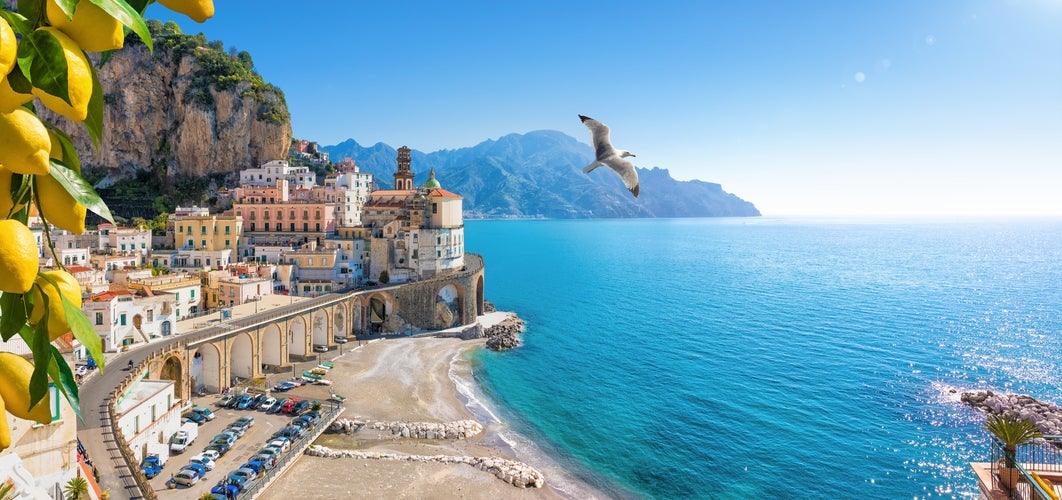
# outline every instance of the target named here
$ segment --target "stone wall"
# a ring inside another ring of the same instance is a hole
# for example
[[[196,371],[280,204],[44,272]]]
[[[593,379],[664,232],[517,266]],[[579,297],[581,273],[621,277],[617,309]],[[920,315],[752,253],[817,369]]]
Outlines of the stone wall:
[[[436,319],[436,296],[439,290],[448,284],[452,284],[458,288],[461,293],[458,324],[468,324],[474,321],[477,316],[477,282],[484,272],[484,262],[482,256],[475,254],[465,254],[465,267],[457,273],[421,281],[409,283],[394,291],[394,296],[397,303],[396,310],[405,322],[420,330],[430,330],[448,327],[451,325],[438,325]]]

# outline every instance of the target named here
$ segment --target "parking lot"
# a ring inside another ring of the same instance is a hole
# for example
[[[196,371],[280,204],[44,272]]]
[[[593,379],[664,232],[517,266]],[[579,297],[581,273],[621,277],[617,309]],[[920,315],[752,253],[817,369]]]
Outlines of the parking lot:
[[[150,481],[160,498],[198,498],[208,492],[223,479],[248,461],[258,450],[265,446],[272,435],[290,423],[294,417],[280,413],[267,413],[261,410],[223,408],[216,405],[222,396],[209,396],[194,399],[195,405],[207,408],[214,412],[215,418],[198,426],[198,437],[183,453],[170,456],[168,461],[160,474]],[[167,489],[167,481],[183,467],[189,463],[189,458],[202,452],[210,443],[215,436],[225,430],[238,419],[245,416],[254,417],[254,424],[247,429],[242,437],[238,438],[232,448],[216,461],[214,469],[208,472],[193,485],[189,487],[178,485],[173,489]],[[276,396],[290,398],[303,398],[299,388]]]

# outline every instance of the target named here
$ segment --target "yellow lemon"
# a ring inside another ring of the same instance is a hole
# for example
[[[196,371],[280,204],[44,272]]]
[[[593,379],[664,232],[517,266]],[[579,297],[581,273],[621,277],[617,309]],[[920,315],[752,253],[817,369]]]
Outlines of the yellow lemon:
[[[48,299],[47,309],[48,313],[47,328],[50,340],[54,340],[60,336],[70,331],[61,298],[54,286],[45,279],[45,275],[51,278],[59,285],[62,295],[78,309],[82,307],[81,290],[80,286],[74,277],[66,271],[58,270],[53,270],[40,273],[44,276],[38,276],[36,281],[37,287],[32,288],[33,307],[28,320],[29,325],[36,326],[44,316],[45,310],[41,293],[42,288]]]
[[[72,19],[67,17],[55,0],[48,0],[46,9],[48,21],[76,42],[84,50],[96,52],[118,49],[123,46],[125,36],[122,24],[99,7],[89,1],[82,1],[77,4]]]
[[[0,113],[0,165],[12,172],[26,174],[46,174],[50,171],[49,154],[51,144],[46,127],[34,114],[24,108],[18,108],[9,113]]]
[[[10,431],[5,413],[5,406],[2,397],[0,397],[0,451],[2,451],[9,447],[11,443]]]
[[[201,23],[214,15],[214,6],[212,0],[158,0],[158,2],[169,9],[186,15],[197,22]]]
[[[27,226],[15,219],[0,220],[0,239],[3,243],[0,247],[0,291],[21,294],[28,292],[36,279],[38,267],[37,241]]]
[[[30,409],[30,380],[34,367],[30,361],[18,355],[8,352],[0,352],[0,396],[4,401],[6,411],[19,418],[46,424],[52,421],[52,414],[50,404],[50,395],[46,393],[44,398]]]
[[[16,212],[22,208],[24,204],[15,207],[11,192],[12,186],[11,186],[14,173],[0,166],[0,219],[5,218],[11,213]]]
[[[82,234],[85,230],[85,223],[87,212],[87,208],[74,199],[67,191],[51,174],[35,176],[35,183],[41,203],[39,207],[42,216],[51,224],[75,234]],[[57,137],[49,131],[51,142],[51,157],[63,161],[62,150]],[[80,173],[79,169],[75,167],[74,170]]]
[[[33,99],[33,95],[28,93],[20,93],[15,91],[11,86],[7,78],[0,77],[0,112],[5,113],[10,113],[20,106]]]
[[[38,88],[34,87],[31,92],[49,108],[73,121],[80,122],[87,117],[88,105],[92,95],[93,85],[90,63],[76,42],[64,33],[53,27],[45,27],[39,29],[49,33],[57,39],[62,47],[67,64],[67,74],[69,103]]]
[[[7,75],[14,66],[16,61],[17,49],[17,41],[15,33],[8,22],[4,19],[0,17],[0,75]]]

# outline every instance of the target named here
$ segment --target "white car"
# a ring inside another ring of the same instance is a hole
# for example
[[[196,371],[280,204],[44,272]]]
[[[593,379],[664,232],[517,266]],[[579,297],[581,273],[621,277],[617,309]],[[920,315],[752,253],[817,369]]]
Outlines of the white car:
[[[199,454],[189,458],[189,463],[192,464],[192,463],[201,465],[208,471],[212,471],[215,466],[215,461],[208,457],[203,454]]]
[[[189,487],[194,485],[198,482],[199,478],[198,474],[194,470],[188,469],[183,469],[174,476],[174,481],[178,484],[184,485]]]
[[[314,352],[323,353],[328,351],[328,347],[326,345],[316,344],[312,347]]]
[[[205,450],[197,456],[208,458],[213,462],[216,462],[220,456],[217,451],[213,450]]]
[[[281,453],[287,452],[290,446],[290,442],[285,439],[275,439],[266,444],[267,446],[271,446],[275,447],[279,449]]]
[[[258,407],[259,410],[266,410],[270,408],[270,407],[276,403],[276,399],[272,397],[266,397]]]
[[[348,339],[345,337],[339,336],[335,336],[333,340],[337,343],[347,343]]]

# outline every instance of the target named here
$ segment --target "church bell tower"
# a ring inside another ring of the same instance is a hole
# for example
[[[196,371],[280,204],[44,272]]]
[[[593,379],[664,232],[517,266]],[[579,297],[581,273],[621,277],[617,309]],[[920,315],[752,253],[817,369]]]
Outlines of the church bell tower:
[[[394,189],[399,190],[414,190],[414,175],[411,171],[411,167],[410,148],[403,146],[397,150],[398,154],[397,161],[398,168],[394,176]]]

